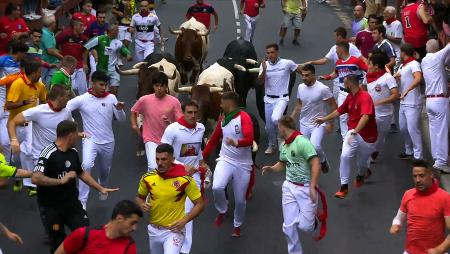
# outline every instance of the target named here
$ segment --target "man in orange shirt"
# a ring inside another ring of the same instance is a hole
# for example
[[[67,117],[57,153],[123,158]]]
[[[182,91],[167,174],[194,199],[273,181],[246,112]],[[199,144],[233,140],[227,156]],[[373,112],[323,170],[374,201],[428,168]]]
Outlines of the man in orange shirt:
[[[450,236],[445,239],[445,233],[446,229],[450,229],[450,194],[439,187],[439,183],[434,177],[432,171],[425,161],[416,159],[413,163],[413,172],[412,172],[415,188],[407,190],[402,199],[397,215],[394,219],[390,231],[391,234],[396,234],[400,232],[401,227],[405,221],[407,230],[405,248],[404,254],[417,254],[419,253],[440,254],[444,253],[449,246]]]

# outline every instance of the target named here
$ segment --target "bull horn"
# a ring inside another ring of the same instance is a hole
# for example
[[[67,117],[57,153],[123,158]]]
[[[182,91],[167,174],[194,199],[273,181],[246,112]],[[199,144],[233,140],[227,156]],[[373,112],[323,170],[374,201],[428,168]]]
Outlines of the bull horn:
[[[238,64],[234,64],[234,68],[240,71],[244,71],[245,73],[246,69],[244,66]]]
[[[209,87],[209,89],[210,93],[219,92],[220,93],[221,91],[222,93],[224,89],[220,87]]]
[[[187,86],[185,87],[179,87],[178,90],[180,92],[190,93],[192,89],[192,86]]]
[[[178,35],[182,33],[182,31],[180,30],[172,30],[172,29],[169,25],[169,31],[171,34]]]
[[[260,69],[258,68],[251,68],[246,70],[250,73],[259,73]]]
[[[144,61],[141,62],[139,62],[132,66],[134,67],[131,68],[136,69],[138,69],[143,65],[148,63]]]
[[[121,75],[137,75],[139,73],[139,69],[134,68],[127,70],[120,70],[116,65],[115,67],[117,72]]]
[[[258,150],[258,146],[256,142],[254,141],[253,140],[252,148],[252,152],[257,152]]]
[[[210,30],[207,30],[207,32],[201,32],[197,31],[197,34],[200,36],[207,36],[209,34]]]
[[[258,63],[259,62],[253,59],[246,59],[246,63],[249,64],[257,65]]]

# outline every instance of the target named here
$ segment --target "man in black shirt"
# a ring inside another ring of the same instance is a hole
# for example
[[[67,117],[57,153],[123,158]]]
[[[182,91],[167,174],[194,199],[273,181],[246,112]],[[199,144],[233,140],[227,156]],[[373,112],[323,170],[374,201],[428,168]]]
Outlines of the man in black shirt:
[[[372,37],[375,42],[375,44],[372,53],[378,51],[385,55],[387,57],[388,61],[386,65],[392,72],[396,62],[396,60],[395,62],[396,56],[395,51],[393,47],[389,41],[385,38],[386,36],[386,28],[382,25],[377,25],[372,32]]]
[[[65,234],[64,225],[67,225],[72,231],[80,227],[89,226],[89,219],[78,198],[78,190],[76,186],[76,180],[77,176],[86,184],[104,194],[119,190],[105,188],[101,186],[92,178],[90,174],[82,169],[77,150],[74,147],[79,140],[79,136],[76,122],[66,120],[59,123],[57,127],[57,140],[43,149],[40,155],[39,159],[32,176],[32,182],[37,185],[37,195],[40,212],[50,239],[52,254],[65,238]]]

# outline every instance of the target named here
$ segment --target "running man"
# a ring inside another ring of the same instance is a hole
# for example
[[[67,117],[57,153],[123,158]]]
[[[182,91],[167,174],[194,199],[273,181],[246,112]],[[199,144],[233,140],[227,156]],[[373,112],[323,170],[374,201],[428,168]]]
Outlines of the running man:
[[[129,27],[131,23],[132,16],[134,15],[135,9],[135,0],[115,0],[115,3],[111,12],[115,15],[118,22],[118,26],[119,30],[117,39],[118,38],[127,48],[132,41],[131,34],[128,30]]]
[[[344,77],[344,83],[346,91],[348,91],[348,96],[341,106],[327,116],[315,118],[315,122],[319,125],[343,114],[348,114],[348,130],[343,140],[342,151],[340,161],[340,179],[341,185],[340,189],[334,196],[341,199],[346,197],[348,193],[348,186],[353,158],[357,157],[357,166],[358,172],[355,183],[355,187],[358,188],[362,186],[365,178],[367,178],[371,175],[369,159],[370,155],[374,152],[377,139],[377,127],[375,117],[375,111],[372,99],[368,93],[360,88],[360,76],[352,74]]]
[[[202,145],[205,128],[203,124],[197,121],[199,107],[197,103],[193,101],[189,101],[182,105],[182,110],[184,115],[175,122],[169,125],[165,130],[160,143],[165,143],[173,146],[174,150],[174,156],[176,161],[190,167],[188,173],[195,181],[196,184],[199,189],[203,190],[202,184],[205,180],[205,171],[209,170],[207,165],[203,160],[201,148]],[[193,224],[192,221],[186,224],[186,233],[181,253],[189,254],[190,252],[192,244]],[[194,204],[188,199],[186,199],[185,209],[187,214],[190,212]]]
[[[217,31],[219,22],[219,18],[217,13],[213,7],[212,5],[204,3],[204,0],[196,0],[196,4],[190,6],[186,14],[186,20],[188,20],[192,17],[193,17],[199,22],[205,25],[205,26],[208,30],[210,29],[211,19],[211,15],[213,15],[215,20],[214,27],[214,31]]]
[[[71,111],[79,110],[83,123],[84,132],[88,137],[83,140],[83,159],[82,166],[85,171],[90,173],[94,167],[96,159],[99,161],[98,170],[99,168],[98,181],[103,187],[107,185],[113,157],[114,153],[115,141],[112,126],[112,122],[114,118],[123,123],[126,118],[125,112],[123,110],[125,104],[118,101],[115,95],[106,92],[107,87],[108,77],[103,71],[95,71],[92,76],[91,88],[84,94],[71,99],[67,104],[67,109]],[[87,200],[89,195],[89,186],[83,182],[79,182],[79,198],[84,209],[86,209]],[[100,196],[100,200],[104,200],[105,197]]]
[[[283,16],[283,22],[280,29],[280,39],[279,44],[282,46],[284,43],[284,39],[286,35],[288,27],[293,26],[294,28],[294,38],[292,42],[295,46],[300,46],[298,39],[300,35],[301,26],[303,22],[306,17],[307,11],[307,0],[281,0]]]
[[[322,171],[326,174],[329,170],[329,165],[324,151],[322,147],[322,142],[325,132],[331,133],[333,129],[333,122],[331,121],[318,126],[314,124],[313,119],[327,115],[326,107],[328,103],[329,112],[333,112],[337,107],[336,103],[331,92],[330,88],[319,81],[316,80],[315,73],[315,67],[309,64],[302,67],[302,75],[303,83],[298,86],[296,106],[290,116],[295,119],[295,116],[300,112],[299,126],[300,131],[304,137],[308,138],[314,146],[320,160]]]
[[[98,36],[93,38],[87,42],[84,46],[87,50],[94,49],[96,53],[94,57],[96,57],[95,61],[97,65],[96,66],[96,70],[104,72],[108,75],[109,79],[109,90],[112,94],[117,95],[120,84],[120,76],[117,72],[115,68],[120,62],[120,56],[126,56],[128,61],[132,60],[131,52],[123,44],[117,37],[119,30],[117,25],[111,24],[106,30],[108,34]]]
[[[222,143],[213,178],[213,190],[215,207],[219,213],[215,220],[216,226],[221,226],[228,208],[228,202],[225,189],[229,182],[232,182],[235,200],[234,219],[234,228],[232,232],[232,237],[240,237],[241,233],[240,228],[244,222],[246,207],[246,194],[248,187],[253,164],[252,157],[252,146],[254,138],[253,124],[250,116],[239,108],[240,99],[238,94],[234,92],[225,92],[221,98],[221,108],[225,116],[220,119],[212,135],[203,152],[203,158],[207,158],[215,149],[219,144],[222,138]]]
[[[54,72],[50,82],[50,88],[56,85],[61,85],[65,87],[70,90],[72,95],[75,96],[73,93],[72,86],[72,79],[71,77],[75,71],[77,67],[77,59],[72,56],[68,55],[63,57],[61,61],[61,65],[60,69]]]
[[[240,11],[241,13],[244,17],[244,19],[246,26],[244,37],[244,40],[251,42],[253,41],[253,38],[256,27],[256,24],[259,17],[259,9],[261,8],[265,8],[265,4],[264,0],[241,0],[240,3]]]
[[[262,171],[263,176],[267,171],[280,172],[286,169],[286,179],[282,186],[283,229],[288,245],[288,254],[302,254],[303,251],[299,236],[298,230],[306,232],[311,232],[315,229],[316,223],[316,216],[318,201],[317,186],[320,174],[320,161],[313,144],[298,131],[296,129],[295,119],[287,116],[283,116],[278,123],[280,135],[284,140],[281,150],[279,160],[275,165],[269,166],[263,166]]]
[[[157,146],[156,151],[156,159],[158,166],[154,171],[144,174],[139,183],[138,194],[135,200],[144,212],[149,212],[150,216],[150,221],[148,228],[150,251],[153,254],[179,254],[185,237],[185,225],[200,215],[204,208],[204,203],[202,195],[193,178],[187,175],[186,169],[184,165],[174,163],[174,150],[171,145],[163,143]],[[186,197],[190,199],[194,205],[189,213],[185,214],[185,203]]]

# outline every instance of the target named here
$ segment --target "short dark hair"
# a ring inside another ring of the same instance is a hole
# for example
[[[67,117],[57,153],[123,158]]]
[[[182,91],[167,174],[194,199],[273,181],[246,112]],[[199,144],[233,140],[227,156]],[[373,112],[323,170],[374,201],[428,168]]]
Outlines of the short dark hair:
[[[93,2],[90,0],[84,0],[82,4],[83,6],[87,4],[91,4],[92,6]]]
[[[346,38],[347,36],[347,32],[345,28],[343,27],[339,27],[335,29],[334,32],[335,32],[337,36],[339,36],[343,38]]]
[[[98,16],[98,14],[106,14],[106,9],[105,8],[101,8],[96,11],[96,16]]]
[[[378,25],[373,29],[376,30],[381,34],[382,34],[384,39],[386,36],[386,28],[382,25]]]
[[[103,71],[97,70],[95,71],[94,71],[91,78],[92,82],[100,81],[107,82],[108,82],[108,75]]]
[[[292,117],[288,116],[284,116],[280,118],[278,122],[279,124],[287,128],[294,130],[296,129],[296,123],[294,119]]]
[[[57,134],[57,138],[60,138],[68,136],[68,135],[78,131],[78,127],[76,122],[68,120],[62,120],[57,126],[56,132]]]
[[[272,43],[267,45],[266,45],[265,49],[266,47],[266,49],[273,48],[277,51],[279,50],[279,48],[278,44],[274,43]]]
[[[414,56],[414,52],[415,52],[414,48],[411,44],[407,43],[403,43],[405,44],[402,44],[400,48],[401,52],[404,52],[406,55],[411,57]]]
[[[172,146],[172,145],[166,143],[162,143],[158,145],[156,149],[156,153],[170,153],[168,154],[172,155],[174,154],[174,150]]]
[[[314,65],[310,64],[307,64],[303,66],[301,70],[304,71],[308,71],[313,73],[314,75],[315,73],[315,69]]]
[[[153,75],[152,84],[160,84],[164,86],[167,86],[168,84],[168,79],[167,75],[163,72],[161,72],[159,71],[154,77]]]
[[[374,14],[372,14],[368,16],[367,20],[369,21],[370,19],[374,19],[377,21],[377,25],[378,24],[382,23],[380,22],[380,18],[376,15]]]
[[[346,51],[349,51],[350,46],[348,42],[346,42],[340,41],[342,42],[338,42],[337,41],[336,46],[340,47],[344,47],[342,48],[346,49]]]
[[[32,33],[37,33],[42,34],[43,33],[41,29],[34,28],[33,30],[32,28]]]
[[[222,94],[221,99],[224,100],[231,100],[237,105],[239,105],[240,101],[240,97],[239,96],[236,92],[230,91],[228,92],[226,92]]]
[[[27,60],[25,66],[24,64],[23,69],[26,75],[29,75],[41,69],[42,64],[39,62],[35,60]]]
[[[50,100],[56,100],[57,98],[65,96],[68,91],[70,89],[62,84],[56,84],[52,86],[48,94],[47,99]]]
[[[198,110],[199,106],[198,103],[192,100],[190,100],[188,101],[184,103],[183,103],[181,107],[183,112],[185,112],[186,107],[191,106],[196,107]]]
[[[354,85],[359,85],[360,79],[360,77],[359,76],[354,74],[350,74],[350,75],[345,76],[345,79],[349,82]]]
[[[12,54],[23,53],[27,53],[29,48],[26,44],[18,41],[16,41],[11,44],[11,52]]]
[[[9,2],[6,6],[5,11],[5,15],[7,16],[12,14],[12,12],[13,12],[20,6],[11,2]]]
[[[122,215],[126,218],[128,218],[135,214],[136,215],[141,218],[143,215],[142,209],[134,202],[129,200],[122,200],[115,205],[112,212],[111,219],[112,220],[116,219],[118,215]]]
[[[369,58],[369,60],[372,64],[377,66],[381,69],[384,70],[385,66],[387,63],[388,62],[385,55],[381,52],[372,52],[372,54]]]
[[[70,22],[71,27],[74,27],[75,25],[82,24],[82,20],[78,18],[74,17],[73,17]]]
[[[428,169],[429,169],[429,165],[428,162],[422,159],[414,159],[412,163],[412,164],[413,169],[415,167],[422,167]]]

